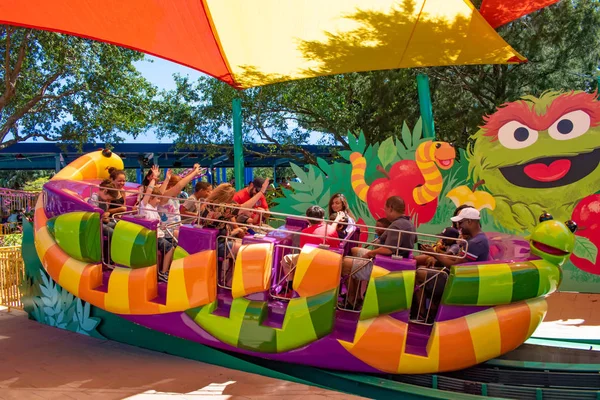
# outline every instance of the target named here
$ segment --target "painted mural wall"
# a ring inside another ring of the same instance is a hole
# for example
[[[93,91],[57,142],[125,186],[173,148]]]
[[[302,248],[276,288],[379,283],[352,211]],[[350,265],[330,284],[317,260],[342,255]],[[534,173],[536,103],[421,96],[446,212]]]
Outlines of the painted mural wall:
[[[581,92],[547,92],[538,97],[526,96],[519,100],[498,107],[495,113],[484,117],[481,129],[472,136],[473,144],[466,150],[453,148],[450,144],[423,138],[420,120],[411,130],[406,122],[402,128],[401,140],[389,137],[385,142],[366,145],[364,134],[349,137],[350,150],[341,152],[342,160],[330,164],[318,158],[318,166],[310,166],[305,170],[293,164],[293,169],[302,182],[292,182],[292,190],[284,190],[285,197],[280,199],[275,211],[303,214],[310,205],[317,204],[326,209],[331,196],[336,193],[344,193],[359,223],[374,225],[376,219],[384,216],[383,205],[388,197],[395,195],[403,198],[418,230],[425,233],[438,234],[447,226],[456,207],[463,204],[473,205],[482,212],[483,231],[527,236],[542,212],[550,212],[558,221],[574,220],[578,225],[575,250],[568,263],[563,266],[562,291],[600,293],[600,261],[597,254],[600,241],[600,150],[600,104],[595,95]]]

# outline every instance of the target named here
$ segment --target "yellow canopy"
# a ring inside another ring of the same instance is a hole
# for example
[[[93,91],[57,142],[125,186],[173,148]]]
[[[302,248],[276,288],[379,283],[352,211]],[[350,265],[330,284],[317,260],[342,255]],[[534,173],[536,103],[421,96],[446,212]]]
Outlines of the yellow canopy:
[[[349,72],[430,66],[519,63],[526,60],[507,44],[467,0],[230,0],[22,0],[0,2],[0,22],[67,33],[125,46],[177,62],[210,74],[238,88],[244,88],[282,81]]]

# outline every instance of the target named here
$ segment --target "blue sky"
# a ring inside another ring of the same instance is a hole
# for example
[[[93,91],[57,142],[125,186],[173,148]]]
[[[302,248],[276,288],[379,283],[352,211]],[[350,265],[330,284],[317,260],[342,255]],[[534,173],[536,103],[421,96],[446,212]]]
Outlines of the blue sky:
[[[177,73],[183,76],[188,75],[193,81],[204,75],[200,72],[182,65],[155,57],[147,55],[145,61],[136,62],[135,65],[139,72],[148,80],[160,89],[172,90],[176,88],[173,75]],[[172,141],[164,138],[160,140],[157,139],[153,132],[150,131],[140,135],[134,140],[130,135],[124,139],[126,143],[168,143]]]
[[[146,60],[135,63],[136,68],[149,81],[160,89],[172,90],[176,88],[173,75],[177,73],[183,76],[187,75],[190,79],[194,81],[205,74],[190,68],[165,60],[151,56],[146,56]],[[140,135],[135,139],[128,137],[124,138],[126,143],[168,143],[172,141],[167,138],[157,139],[153,132],[150,131]],[[323,136],[320,133],[314,132],[306,144],[316,144],[318,140]]]

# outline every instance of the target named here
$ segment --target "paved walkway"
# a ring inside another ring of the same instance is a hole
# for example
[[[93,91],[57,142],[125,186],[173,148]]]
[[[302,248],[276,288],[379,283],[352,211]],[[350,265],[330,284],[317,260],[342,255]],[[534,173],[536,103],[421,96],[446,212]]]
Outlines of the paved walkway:
[[[534,333],[532,337],[541,338],[555,338],[587,340],[600,340],[600,294],[589,294],[569,292],[558,292],[548,296],[548,313],[539,327]]]
[[[346,399],[359,398],[340,393],[238,371],[150,351],[110,341],[96,339],[50,327],[28,320],[25,313],[18,311],[7,312],[0,307],[0,399],[33,399],[122,399],[127,398],[136,400],[223,399]]]

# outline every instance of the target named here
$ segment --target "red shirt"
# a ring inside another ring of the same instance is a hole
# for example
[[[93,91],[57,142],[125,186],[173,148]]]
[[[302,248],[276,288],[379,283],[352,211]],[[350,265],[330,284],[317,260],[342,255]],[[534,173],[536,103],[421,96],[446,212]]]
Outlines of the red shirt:
[[[323,222],[318,224],[312,225],[302,230],[301,233],[305,233],[317,235],[321,237],[300,236],[300,247],[302,247],[306,244],[312,244],[319,245],[323,243],[323,236],[326,234],[325,244],[329,245],[331,247],[338,247],[340,243],[339,237],[336,231],[333,226]]]
[[[249,192],[247,188],[245,188],[235,193],[233,200],[234,201],[238,204],[242,204],[246,202],[251,199],[250,193]],[[263,195],[256,203],[255,205],[250,208],[256,208],[260,207],[266,210],[268,210],[268,205]]]

